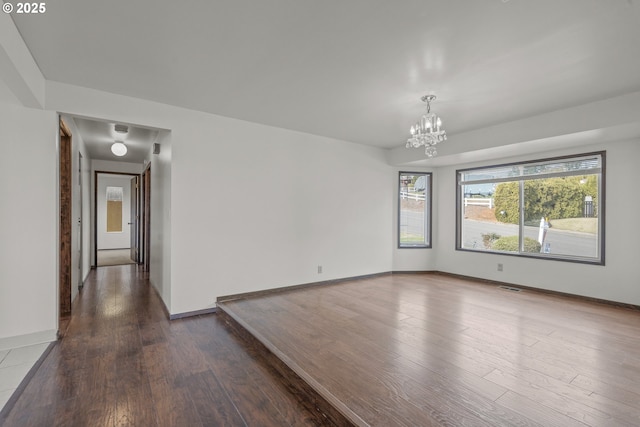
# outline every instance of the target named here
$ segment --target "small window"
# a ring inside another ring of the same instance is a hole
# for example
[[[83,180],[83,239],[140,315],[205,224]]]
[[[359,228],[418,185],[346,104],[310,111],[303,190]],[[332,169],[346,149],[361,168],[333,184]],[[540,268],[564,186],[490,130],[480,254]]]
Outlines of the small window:
[[[457,171],[458,189],[457,218],[457,249],[599,264],[604,264],[604,174],[605,152],[600,152],[574,156],[462,170]]]
[[[400,172],[399,177],[398,241],[398,248],[420,248],[431,247],[431,173],[407,172]]]
[[[123,202],[123,187],[106,187],[107,213],[107,232],[122,232]]]

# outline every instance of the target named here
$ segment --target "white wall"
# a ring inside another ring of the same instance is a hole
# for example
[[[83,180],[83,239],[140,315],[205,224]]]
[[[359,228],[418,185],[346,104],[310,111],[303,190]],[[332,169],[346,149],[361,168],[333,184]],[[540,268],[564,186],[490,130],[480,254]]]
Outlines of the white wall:
[[[0,162],[0,349],[54,340],[57,329],[58,299],[57,283],[58,279],[57,259],[58,255],[57,223],[58,219],[58,174],[57,155],[58,121],[56,113],[39,110],[44,104],[45,80],[8,14],[0,14],[0,140],[4,149]]]
[[[0,348],[13,337],[31,335],[37,341],[54,341],[57,328],[57,224],[58,220],[57,195],[57,160],[58,156],[56,144],[58,123],[57,115],[53,112],[0,104],[0,116],[2,120],[0,131],[3,153],[0,157],[0,271]]]
[[[394,186],[382,150],[315,136],[233,120],[210,116],[185,128],[173,128],[172,195],[172,310],[179,313],[192,310],[198,302],[212,307],[217,296],[386,271],[391,270],[390,247]],[[316,273],[318,265],[323,266],[323,274]]]
[[[150,220],[151,224],[150,249],[150,281],[156,289],[167,307],[171,307],[171,237],[172,233],[171,214],[171,159],[172,155],[171,144],[171,133],[167,131],[160,131],[155,142],[160,144],[160,152],[157,156],[150,153],[148,159],[151,169],[151,197]]]
[[[463,164],[439,169],[437,184],[439,188],[438,207],[439,225],[437,269],[442,271],[585,296],[626,303],[640,305],[640,275],[636,267],[640,256],[639,233],[637,222],[640,200],[633,190],[636,177],[637,162],[640,157],[640,139],[590,145],[579,148],[560,150],[487,162]],[[455,201],[456,169],[503,163],[513,161],[530,160],[570,154],[578,154],[606,149],[606,242],[606,266],[600,266],[558,261],[542,260],[490,254],[456,251],[454,246],[455,238]],[[497,263],[504,264],[504,272],[497,272]]]
[[[98,174],[97,201],[97,222],[98,250],[111,249],[122,249],[131,247],[130,240],[131,204],[131,194],[130,183],[133,176],[109,175],[111,174]],[[123,195],[122,206],[122,230],[119,232],[107,232],[107,208],[106,191],[107,187],[117,187],[122,188]]]
[[[172,314],[188,312],[212,307],[217,296],[310,282],[382,272],[391,270],[392,220],[395,203],[395,179],[382,150],[316,136],[270,127],[48,81],[47,108],[74,114],[171,130],[170,169],[162,171],[162,191],[170,191],[170,209],[162,211],[164,223],[153,222],[157,214],[152,210],[152,238],[159,239],[163,261],[162,289],[171,289],[169,298],[162,292]],[[317,265],[323,265],[323,274],[317,274]]]
[[[21,105],[19,100],[11,90],[7,84],[0,78],[0,103],[5,104],[10,104],[14,105],[19,106]]]

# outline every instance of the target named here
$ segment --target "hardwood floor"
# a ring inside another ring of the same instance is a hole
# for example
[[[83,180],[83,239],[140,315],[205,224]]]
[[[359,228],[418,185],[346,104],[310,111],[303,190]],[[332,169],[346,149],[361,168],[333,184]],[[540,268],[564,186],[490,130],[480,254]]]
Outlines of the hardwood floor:
[[[220,303],[226,313],[168,321],[159,299],[139,266],[131,265],[95,269],[76,300],[66,333],[53,347],[19,397],[0,414],[0,426],[278,426],[331,425],[434,426],[640,426],[640,312],[606,305],[528,291],[512,292],[485,283],[434,274],[395,274]],[[248,336],[243,327],[252,332],[271,352]]]
[[[640,312],[593,302],[529,291],[513,292],[489,284],[435,274],[396,274],[219,303],[222,309],[255,336],[355,424],[389,426],[640,426]]]
[[[198,316],[169,322],[156,293],[151,289],[146,276],[137,265],[101,267],[93,271],[74,304],[67,330],[50,352],[12,407],[4,409],[0,416],[0,425],[11,426],[283,426],[326,425],[347,425],[338,413],[324,413],[318,409],[327,406],[320,397],[311,397],[293,374],[264,349],[234,333],[219,315]]]

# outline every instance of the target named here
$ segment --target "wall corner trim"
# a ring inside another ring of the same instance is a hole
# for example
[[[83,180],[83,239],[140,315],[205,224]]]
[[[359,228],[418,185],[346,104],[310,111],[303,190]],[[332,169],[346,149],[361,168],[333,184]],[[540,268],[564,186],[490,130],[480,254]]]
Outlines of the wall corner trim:
[[[175,320],[184,318],[197,316],[202,315],[206,315],[215,313],[218,310],[217,307],[214,307],[210,308],[182,313],[170,314],[169,316],[169,320]]]

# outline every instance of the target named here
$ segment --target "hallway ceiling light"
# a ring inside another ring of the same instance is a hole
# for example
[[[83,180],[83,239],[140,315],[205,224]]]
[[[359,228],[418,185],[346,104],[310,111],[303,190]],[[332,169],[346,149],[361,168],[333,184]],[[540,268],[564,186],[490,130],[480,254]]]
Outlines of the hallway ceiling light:
[[[117,141],[111,146],[111,150],[113,154],[120,157],[123,156],[127,153],[127,149],[126,145],[122,142],[121,141]]]
[[[436,99],[436,95],[425,95],[420,99],[427,104],[427,108],[426,112],[417,123],[410,128],[411,137],[407,141],[406,148],[416,148],[424,146],[427,157],[431,158],[437,155],[436,145],[440,142],[447,140],[446,131],[442,127],[442,121],[436,114],[430,112],[430,102]]]

